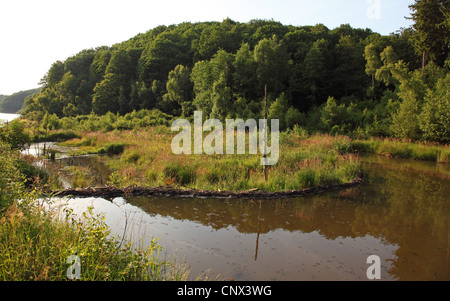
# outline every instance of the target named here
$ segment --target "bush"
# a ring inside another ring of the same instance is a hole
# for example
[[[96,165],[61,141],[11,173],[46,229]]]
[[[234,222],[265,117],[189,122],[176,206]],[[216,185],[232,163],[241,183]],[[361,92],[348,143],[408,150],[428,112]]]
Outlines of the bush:
[[[132,150],[128,150],[123,153],[120,159],[120,160],[125,162],[128,163],[133,163],[135,164],[140,159],[140,155],[138,151],[134,149]]]
[[[353,151],[353,147],[351,142],[350,139],[349,139],[345,137],[335,139],[333,143],[334,144],[334,148],[339,154],[343,154],[350,153]]]
[[[6,126],[0,126],[0,141],[3,141],[8,144],[11,148],[16,149],[23,150],[27,148],[31,142],[31,139],[29,135],[25,130],[25,123],[19,120],[20,119],[16,119],[12,121]]]
[[[123,152],[126,145],[125,143],[113,143],[102,147],[97,151],[100,154],[120,154]]]
[[[440,79],[437,84],[436,91],[429,91],[425,99],[425,104],[419,119],[420,128],[423,133],[423,137],[425,140],[436,141],[443,143],[450,143],[450,94],[449,90],[450,80],[450,74],[448,74],[445,79]]]
[[[0,140],[0,213],[1,209],[9,205],[20,193],[24,189],[24,185],[25,177],[18,167],[17,164],[18,159],[18,155],[17,151],[13,151],[9,145]]]
[[[285,117],[285,121],[286,127],[287,129],[292,128],[295,126],[301,126],[306,124],[306,117],[304,113],[302,113],[298,110],[296,108],[290,107],[287,111]]]

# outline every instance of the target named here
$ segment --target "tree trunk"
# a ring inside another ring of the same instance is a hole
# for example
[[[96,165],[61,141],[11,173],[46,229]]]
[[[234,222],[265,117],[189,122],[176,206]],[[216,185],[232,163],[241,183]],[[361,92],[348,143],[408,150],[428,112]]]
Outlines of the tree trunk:
[[[375,75],[376,74],[372,73],[372,88],[373,92],[375,88]]]
[[[422,76],[424,73],[425,66],[426,60],[426,52],[424,49],[423,53],[422,62]]]

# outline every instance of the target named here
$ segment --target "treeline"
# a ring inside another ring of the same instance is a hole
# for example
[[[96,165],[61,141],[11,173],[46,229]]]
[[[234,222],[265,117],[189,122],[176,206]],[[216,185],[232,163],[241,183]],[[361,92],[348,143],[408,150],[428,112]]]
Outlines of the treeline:
[[[121,115],[144,109],[157,109],[172,116],[191,116],[194,110],[202,110],[205,117],[224,118],[259,118],[263,116],[265,86],[267,85],[270,118],[279,118],[281,128],[288,128],[297,124],[311,131],[329,131],[346,134],[390,136],[446,142],[450,140],[448,35],[448,15],[442,14],[442,18],[435,19],[441,32],[434,36],[432,48],[420,35],[423,31],[419,26],[401,30],[385,37],[368,29],[353,28],[347,24],[331,30],[321,24],[314,26],[290,26],[271,20],[253,20],[247,23],[240,23],[229,19],[219,22],[185,23],[168,26],[160,26],[116,45],[84,50],[62,62],[55,62],[43,79],[41,92],[27,100],[26,117],[41,121],[45,114],[63,117],[94,114],[103,115],[109,112]],[[411,7],[417,25],[424,9]],[[435,4],[442,6],[441,0],[423,0],[416,3],[427,2],[428,8]]]

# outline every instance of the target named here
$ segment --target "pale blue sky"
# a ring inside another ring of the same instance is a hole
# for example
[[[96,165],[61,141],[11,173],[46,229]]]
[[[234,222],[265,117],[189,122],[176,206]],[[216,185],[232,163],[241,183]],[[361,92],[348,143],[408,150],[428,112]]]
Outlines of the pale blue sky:
[[[386,35],[401,28],[410,26],[411,22],[403,17],[411,15],[408,7],[414,0],[230,0],[226,1],[204,0],[162,0],[158,1],[132,0],[78,0],[74,1],[62,0],[0,0],[0,94],[8,95],[18,91],[37,87],[38,82],[56,60],[64,60],[83,49],[112,44],[126,40],[139,33],[145,32],[159,25],[177,24],[186,21],[192,22],[205,21],[221,21],[228,17],[236,21],[247,22],[253,19],[273,19],[287,25],[314,25],[321,22],[331,29],[348,22],[354,28],[369,28],[376,32]]]

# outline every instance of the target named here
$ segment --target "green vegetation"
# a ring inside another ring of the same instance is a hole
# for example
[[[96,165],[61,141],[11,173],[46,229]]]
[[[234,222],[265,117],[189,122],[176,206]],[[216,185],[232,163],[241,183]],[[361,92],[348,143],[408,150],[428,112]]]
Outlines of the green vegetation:
[[[329,29],[323,25],[307,26],[284,25],[272,20],[253,20],[247,23],[241,23],[228,19],[218,22],[184,23],[168,26],[160,26],[110,47],[83,50],[74,56],[54,63],[43,79],[41,91],[27,100],[26,117],[38,121],[44,120],[45,116],[72,117],[83,116],[91,121],[106,114],[111,121],[99,128],[93,127],[89,131],[136,128],[124,116],[129,113],[158,109],[156,119],[191,115],[194,110],[201,110],[206,118],[263,118],[265,88],[267,84],[270,118],[279,118],[282,130],[298,125],[312,133],[317,131],[359,137],[393,137],[446,143],[450,142],[449,49],[449,23],[448,2],[440,0],[417,0],[410,8],[414,26],[383,36],[368,29],[352,28],[348,23],[334,29]],[[147,116],[141,120],[142,128],[156,123],[147,113],[139,113]],[[86,120],[84,127],[88,128],[91,123]]]
[[[154,241],[145,249],[122,237],[112,235],[102,216],[93,214],[91,209],[84,213],[82,219],[77,219],[75,215],[65,209],[64,216],[47,208],[44,203],[48,204],[42,191],[49,186],[57,186],[57,179],[32,164],[32,158],[22,156],[19,150],[31,140],[25,129],[25,123],[17,120],[12,122],[7,126],[0,127],[0,279],[20,281],[37,280],[68,280],[66,272],[69,267],[66,260],[74,254],[81,259],[81,280],[185,280],[189,272],[181,265],[158,258],[161,247]],[[78,177],[73,180],[78,185],[85,185],[84,178]]]
[[[136,249],[131,242],[123,242],[119,236],[112,236],[103,216],[99,215],[94,215],[92,209],[84,213],[83,218],[78,219],[66,209],[64,219],[58,219],[54,212],[43,209],[34,197],[28,196],[25,202],[15,203],[7,208],[0,218],[0,279],[19,281],[37,280],[58,281],[68,279],[66,272],[70,265],[65,262],[72,255],[80,256],[81,264],[80,280],[94,281],[117,280],[185,280],[188,273],[172,263],[159,258],[160,248],[154,239],[150,246],[145,249]]]
[[[450,162],[450,148],[449,146],[421,144],[398,140],[380,139],[373,139],[362,140],[358,139],[351,141],[351,147],[356,151],[363,153],[372,153],[392,157],[408,158],[428,161],[434,161],[440,163],[446,163]]]
[[[152,187],[169,185],[183,188],[198,189],[242,191],[256,188],[267,191],[294,190],[321,185],[345,183],[350,182],[358,176],[361,170],[360,159],[353,151],[352,141],[346,136],[309,135],[299,127],[283,132],[280,137],[280,161],[274,166],[268,168],[268,180],[265,182],[263,168],[260,162],[261,156],[255,155],[176,155],[171,152],[171,142],[174,135],[168,127],[162,126],[144,129],[104,132],[85,132],[83,138],[66,141],[63,145],[79,146],[77,153],[92,153],[105,146],[118,144],[126,140],[126,146],[120,155],[103,157],[103,161],[112,171],[109,181],[110,185],[123,187],[131,185],[148,186]]]
[[[32,90],[21,91],[8,96],[2,95],[0,95],[0,112],[7,113],[17,113],[23,108],[25,101],[25,99],[31,96],[36,93],[38,93],[40,89],[30,89]]]
[[[331,30],[321,24],[314,26],[288,26],[272,20],[257,20],[241,23],[227,19],[222,22],[183,23],[169,26],[160,26],[110,47],[83,50],[74,56],[54,63],[42,80],[42,89],[25,100],[24,121],[16,120],[0,129],[0,278],[6,280],[64,280],[67,267],[66,258],[75,253],[83,259],[83,280],[185,280],[186,273],[177,266],[157,259],[159,247],[155,244],[144,252],[111,236],[101,217],[87,216],[87,222],[77,222],[70,213],[61,221],[35,204],[41,188],[58,186],[56,176],[33,166],[32,160],[19,154],[31,141],[56,141],[67,146],[76,146],[78,154],[107,153],[104,163],[113,171],[107,184],[118,186],[138,185],[236,191],[254,189],[273,191],[300,189],[314,186],[350,182],[362,172],[358,151],[441,162],[449,161],[450,119],[449,1],[437,0],[417,0],[410,6],[415,26],[384,36],[367,29],[356,29],[347,24]],[[202,110],[204,118],[263,119],[266,86],[269,119],[280,119],[280,158],[278,164],[269,168],[267,182],[258,155],[175,155],[169,151],[173,134],[169,127],[173,120],[182,116],[190,120],[194,110]],[[91,183],[87,171],[73,167],[73,186],[84,187]]]

